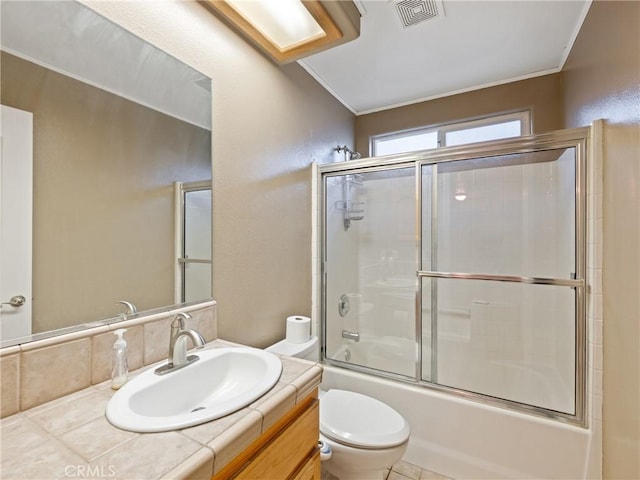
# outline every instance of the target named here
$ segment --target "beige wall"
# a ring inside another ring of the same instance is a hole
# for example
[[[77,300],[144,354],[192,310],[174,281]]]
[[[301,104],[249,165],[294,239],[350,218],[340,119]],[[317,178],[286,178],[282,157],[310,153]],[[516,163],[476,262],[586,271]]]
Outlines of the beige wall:
[[[211,179],[211,149],[210,132],[3,52],[1,103],[34,113],[34,159],[33,328],[34,333],[109,317],[125,310],[114,302],[125,299],[134,302],[140,310],[173,304],[174,226],[173,182]]]
[[[530,109],[532,113],[533,131],[538,133],[562,128],[562,86],[560,74],[553,74],[432,100],[389,110],[358,116],[356,120],[356,149],[364,155],[369,155],[369,137],[373,135],[436,124],[446,123],[462,119],[489,115],[505,111]]]
[[[592,5],[563,71],[566,121],[566,127],[584,126],[596,119],[605,119],[603,167],[604,171],[603,223],[604,233],[603,243],[604,341],[603,425],[604,479],[640,479],[640,1],[623,2],[596,1]]]
[[[297,63],[281,68],[265,58],[196,2],[109,2],[82,0],[85,4],[212,78],[213,106],[213,245],[214,297],[218,303],[218,331],[219,337],[257,346],[265,346],[283,337],[286,315],[311,313],[311,188],[310,167],[311,161],[326,162],[334,160],[334,147],[354,143],[354,116],[320,86]]]
[[[285,319],[292,314],[311,315],[311,161],[323,163],[335,160],[334,147],[353,143],[354,117],[296,63],[280,69],[247,48],[245,43],[228,33],[228,42],[234,46],[226,69],[215,74],[213,147],[214,197],[213,235],[214,253],[214,296],[217,302],[220,337],[259,346],[266,346],[284,337]]]

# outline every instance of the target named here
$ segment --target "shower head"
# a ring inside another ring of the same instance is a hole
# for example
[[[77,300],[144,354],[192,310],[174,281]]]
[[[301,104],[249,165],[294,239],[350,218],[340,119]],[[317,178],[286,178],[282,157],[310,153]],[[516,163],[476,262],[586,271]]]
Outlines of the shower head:
[[[345,154],[345,161],[349,160],[353,160],[360,159],[362,155],[358,152],[352,150],[345,145],[343,146],[339,146],[334,149],[338,152],[344,152]],[[349,157],[347,159],[347,155],[348,153]]]

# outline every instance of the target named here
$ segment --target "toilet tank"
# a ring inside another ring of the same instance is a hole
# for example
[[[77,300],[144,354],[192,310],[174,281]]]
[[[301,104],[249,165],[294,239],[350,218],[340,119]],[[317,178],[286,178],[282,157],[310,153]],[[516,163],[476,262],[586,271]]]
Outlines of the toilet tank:
[[[317,336],[313,336],[306,342],[298,344],[290,342],[285,339],[278,342],[266,348],[265,350],[277,354],[290,356],[298,358],[301,358],[316,362],[319,362],[319,342]]]

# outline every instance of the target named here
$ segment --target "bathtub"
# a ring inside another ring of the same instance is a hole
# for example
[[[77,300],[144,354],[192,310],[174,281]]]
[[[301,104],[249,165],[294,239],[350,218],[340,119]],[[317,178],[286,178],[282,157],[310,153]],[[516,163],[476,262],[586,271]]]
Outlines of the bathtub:
[[[439,355],[441,364],[438,370],[439,383],[470,391],[483,393],[490,396],[538,406],[552,410],[568,412],[573,408],[571,392],[575,385],[565,383],[558,372],[549,366],[527,364],[514,360],[499,360],[487,359],[472,353],[467,340],[458,335],[439,334]],[[415,375],[415,340],[392,336],[379,337],[365,333],[360,335],[360,342],[343,344],[332,357],[337,360],[411,378]],[[429,340],[426,336],[423,340],[423,358],[427,372],[430,364],[430,351]]]
[[[601,436],[591,428],[584,428],[484,404],[426,388],[394,381],[325,364],[321,389],[326,390],[333,388],[349,390],[368,395],[383,401],[401,413],[409,422],[412,430],[408,448],[404,458],[408,462],[455,479],[572,479],[601,478],[601,445],[597,444]],[[600,428],[600,422],[595,422],[596,428]]]

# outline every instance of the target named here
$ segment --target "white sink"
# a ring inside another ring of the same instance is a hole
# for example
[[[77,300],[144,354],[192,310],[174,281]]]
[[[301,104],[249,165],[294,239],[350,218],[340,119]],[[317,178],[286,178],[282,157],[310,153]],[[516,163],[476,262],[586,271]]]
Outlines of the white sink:
[[[134,378],[115,393],[106,408],[106,417],[115,427],[136,432],[161,432],[189,427],[225,416],[246,406],[263,395],[275,385],[281,375],[282,365],[279,357],[267,351],[246,347],[231,347],[196,351],[199,360],[178,370],[161,375],[156,374],[153,367]]]

